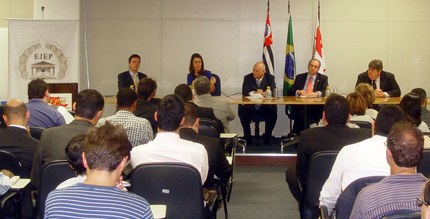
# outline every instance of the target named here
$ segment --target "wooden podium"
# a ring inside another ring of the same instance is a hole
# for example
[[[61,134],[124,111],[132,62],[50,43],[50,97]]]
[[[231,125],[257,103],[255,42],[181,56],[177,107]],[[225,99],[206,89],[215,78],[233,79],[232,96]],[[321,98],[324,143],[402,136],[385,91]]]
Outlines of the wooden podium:
[[[72,95],[72,103],[76,101],[76,99],[78,92],[78,83],[48,83],[48,89],[50,93],[71,93]]]

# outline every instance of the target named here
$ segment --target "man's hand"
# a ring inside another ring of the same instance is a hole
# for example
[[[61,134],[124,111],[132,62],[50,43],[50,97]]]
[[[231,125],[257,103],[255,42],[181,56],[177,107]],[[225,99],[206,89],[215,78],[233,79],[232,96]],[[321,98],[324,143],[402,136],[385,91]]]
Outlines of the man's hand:
[[[376,89],[374,93],[376,97],[385,97],[385,96],[384,92],[380,89]]]
[[[4,174],[2,175],[8,176],[10,178],[14,176],[14,175],[11,171],[4,169],[0,171],[2,173]]]

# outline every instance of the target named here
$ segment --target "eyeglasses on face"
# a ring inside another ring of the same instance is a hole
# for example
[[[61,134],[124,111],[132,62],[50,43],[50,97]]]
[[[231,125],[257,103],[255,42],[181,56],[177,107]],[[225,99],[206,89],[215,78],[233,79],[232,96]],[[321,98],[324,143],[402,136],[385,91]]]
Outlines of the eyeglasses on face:
[[[429,203],[425,202],[427,201],[424,201],[422,197],[417,197],[416,199],[416,203],[420,208],[422,205],[429,206]]]

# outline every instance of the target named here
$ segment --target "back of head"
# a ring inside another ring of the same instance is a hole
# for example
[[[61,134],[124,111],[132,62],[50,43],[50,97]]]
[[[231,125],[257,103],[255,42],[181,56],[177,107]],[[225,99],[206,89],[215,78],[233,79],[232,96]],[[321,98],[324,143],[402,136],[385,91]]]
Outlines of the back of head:
[[[8,120],[8,124],[13,123],[16,121],[25,121],[26,117],[27,108],[25,103],[18,99],[12,99],[8,101],[4,107],[4,114],[7,118]]]
[[[193,86],[195,91],[197,95],[200,95],[210,93],[210,82],[208,78],[204,76],[198,76],[193,82]]]
[[[123,159],[130,156],[130,149],[128,145],[128,139],[127,134],[124,128],[120,125],[113,125],[107,121],[104,125],[90,129],[86,135],[86,143],[84,147],[85,157],[87,161],[89,169],[96,170],[101,170],[111,172],[116,169]]]
[[[426,99],[427,99],[427,95],[425,90],[422,88],[416,88],[412,90],[411,93],[413,93],[417,94],[420,98],[421,104],[425,103]]]
[[[371,61],[370,60],[368,67],[370,69],[375,69],[379,71],[382,71],[383,69],[383,64],[381,60],[375,59]]]
[[[192,100],[192,91],[189,85],[185,84],[180,84],[175,88],[174,93],[175,94],[181,97],[184,103],[189,102]]]
[[[76,107],[75,111],[77,116],[88,119],[92,119],[96,116],[97,112],[103,110],[104,104],[104,98],[97,90],[91,89],[85,89],[78,93],[76,100]]]
[[[48,89],[48,84],[42,79],[38,78],[33,80],[28,83],[28,91],[27,89],[28,98],[29,100],[34,99],[40,99],[44,98],[45,94],[45,93]]]
[[[85,173],[85,168],[83,164],[82,157],[82,153],[84,148],[86,137],[85,133],[80,135],[76,136],[70,140],[65,149],[65,153],[67,157],[67,159],[69,163],[75,171],[77,175],[81,175],[81,174]]]
[[[400,107],[395,105],[384,105],[386,106],[381,107],[375,122],[375,134],[386,136],[388,135],[393,125],[398,122],[402,121],[406,119],[404,113]]]
[[[333,125],[346,124],[348,117],[349,113],[349,109],[348,102],[343,96],[336,94],[331,94],[327,99],[324,107],[325,117],[326,120],[329,125]]]
[[[404,112],[408,121],[409,121],[417,126],[420,125],[421,121],[421,104],[420,97],[416,94],[411,92],[407,94],[406,94],[401,100],[399,104],[400,107]]]
[[[354,115],[364,115],[368,105],[367,104],[366,100],[364,98],[361,94],[357,92],[353,92],[353,93],[348,94],[346,98],[348,100],[349,106],[349,114]]]
[[[191,103],[184,103],[185,120],[184,125],[189,127],[193,126],[195,122],[198,117],[197,109],[195,105]]]
[[[150,78],[144,78],[140,80],[138,84],[138,95],[139,95],[144,99],[148,99],[151,95],[151,94],[157,90],[157,86],[156,81]]]
[[[425,201],[428,205],[430,202],[430,180],[428,180],[425,185],[423,191],[423,201]]]
[[[373,88],[370,84],[366,83],[360,83],[356,86],[355,91],[361,94],[363,96],[367,103],[367,107],[371,107],[372,106],[374,101],[375,101],[374,89]]]
[[[397,166],[402,167],[410,168],[415,167],[420,163],[423,156],[423,148],[424,142],[423,133],[415,126],[407,121],[403,121],[395,124],[392,129],[387,138],[387,147],[391,152],[393,159]]]
[[[174,94],[169,94],[171,95],[168,95],[163,98],[158,106],[157,111],[157,121],[159,129],[165,131],[176,131],[179,127],[184,116],[184,105],[182,100],[179,96]]]
[[[117,107],[121,108],[122,107],[131,107],[136,100],[137,100],[137,96],[135,92],[132,89],[128,88],[123,88],[119,90],[117,94]]]

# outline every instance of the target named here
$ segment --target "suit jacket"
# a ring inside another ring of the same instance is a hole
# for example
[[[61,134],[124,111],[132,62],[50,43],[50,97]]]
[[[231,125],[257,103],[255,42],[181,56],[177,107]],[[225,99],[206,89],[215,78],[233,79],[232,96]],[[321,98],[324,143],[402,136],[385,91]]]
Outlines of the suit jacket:
[[[422,108],[421,115],[421,120],[425,122],[430,128],[430,111],[426,108]]]
[[[297,158],[296,171],[297,177],[303,188],[305,188],[307,176],[308,166],[310,159],[315,152],[326,151],[338,151],[344,146],[354,143],[358,142],[371,137],[371,129],[350,128],[346,125],[329,125],[325,127],[320,127],[303,130],[300,134],[300,140],[299,145],[297,151]]]
[[[154,113],[156,112],[157,108],[157,104],[156,104],[151,101],[146,100],[142,98],[138,98],[137,102],[137,106],[135,111],[134,114],[135,115],[139,117],[147,119],[151,124],[154,136],[156,135],[158,126],[157,122],[155,120]]]
[[[74,120],[68,125],[45,129],[42,134],[39,147],[35,154],[33,161],[33,166],[31,174],[31,181],[34,186],[38,187],[40,171],[45,163],[56,160],[66,160],[65,148],[71,139],[76,136],[80,134],[84,134],[91,128],[95,126],[88,121],[82,120]]]
[[[256,80],[253,75],[252,73],[251,73],[244,76],[244,81],[242,87],[242,95],[245,96],[249,96],[249,93],[252,91],[257,91],[257,89],[262,89],[264,92],[266,89],[269,85],[272,90],[275,88],[276,88],[275,77],[272,75],[268,73],[265,73],[260,84],[260,86],[258,86]]]
[[[118,76],[118,90],[120,90],[122,88],[126,87],[130,88],[131,84],[134,87],[134,83],[129,71],[124,71],[126,72],[119,73]],[[147,75],[143,73],[139,72],[138,73],[138,77],[140,81],[143,78],[147,78]],[[137,88],[134,88],[134,90],[137,91]]]
[[[386,92],[392,97],[398,97],[401,95],[401,91],[399,86],[395,79],[395,78],[394,74],[388,72],[382,71],[380,77],[380,89],[385,92]],[[360,83],[366,83],[371,84],[371,81],[368,75],[367,71],[358,75],[356,86]]]
[[[214,185],[214,174],[219,178],[224,179],[230,177],[232,172],[232,167],[229,163],[225,156],[224,151],[219,143],[219,139],[200,135],[195,132],[192,128],[185,127],[180,129],[179,134],[181,138],[187,140],[202,144],[205,148],[207,152],[209,165],[208,176],[203,186],[207,188],[212,188]]]
[[[29,178],[31,171],[33,162],[33,158],[36,151],[39,145],[39,140],[34,138],[29,134],[27,130],[20,128],[11,126],[5,129],[0,129],[0,150],[8,151],[16,156],[21,163],[23,167],[23,175],[19,176],[22,178]]]

